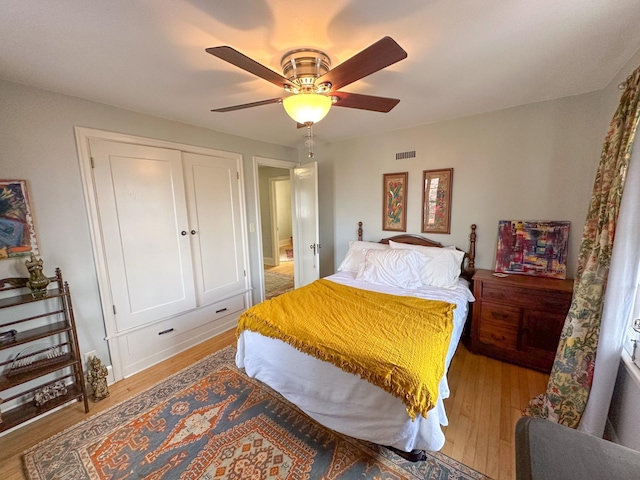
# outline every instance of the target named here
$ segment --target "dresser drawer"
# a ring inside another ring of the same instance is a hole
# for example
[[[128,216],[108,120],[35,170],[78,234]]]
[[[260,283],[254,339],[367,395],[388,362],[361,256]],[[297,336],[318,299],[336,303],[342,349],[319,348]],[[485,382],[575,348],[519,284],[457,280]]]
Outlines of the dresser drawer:
[[[241,312],[246,308],[245,295],[239,295],[220,302],[186,312],[182,315],[166,319],[162,321],[130,332],[122,335],[117,338],[120,349],[123,366],[123,374],[127,376],[148,367],[205,339],[234,327]]]
[[[497,321],[485,320],[479,327],[479,331],[478,333],[479,339],[482,343],[493,345],[502,349],[517,350],[518,332],[518,328],[517,324],[513,324]]]
[[[174,339],[204,325],[214,322],[218,319],[244,309],[244,296],[238,296],[208,306],[198,310],[191,315],[187,314],[174,317],[133,332],[127,335],[130,355],[145,348],[153,351],[174,345],[177,341]]]
[[[512,326],[517,329],[520,323],[521,313],[520,308],[510,306],[502,304],[487,302],[483,302],[481,313],[481,323],[487,322],[491,322],[505,324],[505,326]]]
[[[502,285],[484,284],[482,291],[482,299],[512,305],[517,305],[538,310],[547,310],[556,311],[568,310],[571,302],[571,294],[563,292],[543,291],[532,289]]]

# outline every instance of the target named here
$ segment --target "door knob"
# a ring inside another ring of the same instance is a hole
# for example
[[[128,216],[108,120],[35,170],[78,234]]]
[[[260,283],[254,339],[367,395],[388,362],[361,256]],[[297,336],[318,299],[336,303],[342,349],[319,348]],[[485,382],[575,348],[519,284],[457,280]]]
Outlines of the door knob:
[[[181,230],[181,235],[184,236],[188,235],[187,234],[187,232],[183,230],[182,232]]]

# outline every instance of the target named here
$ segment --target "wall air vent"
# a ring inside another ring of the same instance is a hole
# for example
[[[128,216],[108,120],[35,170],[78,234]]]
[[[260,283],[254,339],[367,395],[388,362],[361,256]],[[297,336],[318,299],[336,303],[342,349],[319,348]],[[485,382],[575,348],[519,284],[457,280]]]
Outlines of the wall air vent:
[[[415,158],[416,156],[416,151],[405,151],[407,152],[402,152],[396,153],[396,160],[399,160],[411,158]]]

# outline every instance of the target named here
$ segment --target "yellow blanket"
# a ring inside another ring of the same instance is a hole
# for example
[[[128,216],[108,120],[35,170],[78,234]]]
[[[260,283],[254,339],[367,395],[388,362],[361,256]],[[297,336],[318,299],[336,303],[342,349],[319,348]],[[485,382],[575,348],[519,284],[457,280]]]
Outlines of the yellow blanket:
[[[438,396],[438,384],[444,373],[446,355],[453,327],[453,312],[455,305],[444,302],[384,294],[342,285],[321,278],[311,284],[252,307],[240,316],[238,331],[249,330],[284,341],[301,351],[333,364],[345,371],[359,375],[402,400],[407,405],[407,412],[413,420],[418,413],[425,417],[435,404]]]

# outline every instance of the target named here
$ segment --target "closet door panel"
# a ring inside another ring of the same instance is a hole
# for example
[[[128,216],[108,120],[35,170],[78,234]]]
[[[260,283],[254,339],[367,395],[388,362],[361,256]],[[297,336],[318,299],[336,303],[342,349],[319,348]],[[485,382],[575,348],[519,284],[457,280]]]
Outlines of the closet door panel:
[[[180,151],[97,140],[91,140],[91,151],[94,162],[94,176],[100,212],[100,220],[115,309],[116,324],[119,332],[170,316],[195,307],[195,298],[189,237],[180,233],[188,227]]]
[[[183,153],[183,159],[191,230],[195,232],[191,237],[198,304],[204,305],[246,290],[246,283],[240,208],[239,168],[237,159],[188,153]]]

